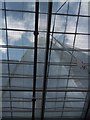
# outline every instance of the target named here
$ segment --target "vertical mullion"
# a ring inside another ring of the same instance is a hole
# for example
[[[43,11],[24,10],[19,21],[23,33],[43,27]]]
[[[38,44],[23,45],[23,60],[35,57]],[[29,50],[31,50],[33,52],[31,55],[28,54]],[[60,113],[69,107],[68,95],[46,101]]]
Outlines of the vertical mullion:
[[[83,119],[86,120],[88,112],[90,105],[90,101],[88,97],[88,91],[87,93],[84,101],[84,105],[82,110],[81,119],[85,118]],[[89,101],[88,103],[86,102]]]
[[[66,32],[68,20],[68,14],[66,17],[66,21],[64,33]],[[63,54],[63,50],[61,53],[61,61],[62,63],[63,56],[64,52]],[[69,11],[69,3],[68,1],[67,10],[67,15]],[[63,40],[63,46],[64,44],[65,38],[65,34]],[[61,117],[63,116],[63,112],[62,110]],[[63,103],[63,110],[64,108],[64,104],[66,103]]]
[[[49,73],[49,68],[51,56],[51,51],[53,43],[53,35],[55,26],[56,16],[57,12],[59,12],[66,3],[67,1],[63,3],[56,12],[54,18],[52,31],[52,36],[50,45],[49,56],[49,60],[48,64],[49,62],[48,69],[48,75]]]
[[[78,25],[79,19],[80,10],[81,6],[81,0],[79,3],[78,14],[76,23],[75,34],[73,44],[73,49],[74,49],[76,37]],[[71,66],[73,58],[73,56],[71,56],[70,66],[68,74],[68,77],[66,85],[66,90],[68,88],[68,84],[71,70]],[[65,92],[64,100],[65,100],[67,95],[67,92]],[[64,101],[63,106],[63,111],[64,109],[65,105],[65,101]],[[63,117],[63,112],[62,110],[62,114],[61,117]],[[72,51],[72,55],[73,53],[75,51]]]
[[[83,108],[81,116],[82,120],[84,117],[84,120],[85,120],[89,119],[90,107],[90,92],[87,92],[86,97],[85,99]],[[88,91],[90,88],[90,84],[89,80],[90,74],[88,74]],[[89,61],[89,58],[88,59]]]
[[[81,118],[83,119],[84,117],[84,120],[90,119],[88,118],[89,116],[88,117],[90,110],[90,92],[87,92],[86,94],[86,98],[85,99],[83,108]],[[88,90],[90,90],[90,70],[89,72],[90,68],[89,63],[90,59],[89,55],[90,56],[89,50],[88,52]],[[90,32],[90,23],[89,16],[87,17],[88,21],[88,32]],[[89,37],[88,38],[88,49],[90,48]],[[89,11],[90,3],[88,3],[88,11]],[[89,14],[90,14],[89,12],[88,15]]]
[[[47,36],[46,40],[47,38],[46,43],[46,50],[45,61],[44,70],[44,74],[43,87],[42,99],[42,103],[41,114],[41,120],[44,120],[44,116],[45,106],[46,92],[47,84],[47,74],[48,70],[47,72],[48,66],[48,57],[49,49],[50,37],[50,33],[51,21],[52,7],[52,2],[47,3],[49,4],[48,9],[48,17],[47,30]]]
[[[90,106],[90,99],[88,97],[88,102],[89,100],[87,107],[84,119],[85,120],[89,119],[88,118]]]
[[[67,2],[67,1],[63,3],[56,12],[54,18],[53,26],[52,31],[52,36],[50,48],[49,59],[48,72],[49,75],[49,69],[50,65],[49,67],[50,64],[51,52],[53,41],[54,38],[53,37],[54,30],[55,26],[56,16],[57,14],[63,7]],[[66,30],[67,22],[67,18],[66,20],[66,21],[65,32]],[[57,102],[57,92],[56,94],[56,100]],[[56,106],[56,102],[55,103]],[[66,15],[66,17],[67,17],[67,16]],[[64,36],[65,36],[65,35],[64,34]],[[64,38],[65,40],[65,37]]]
[[[8,43],[8,37],[7,26],[7,22],[6,9],[6,3],[4,1],[4,8],[5,20],[6,33],[6,38],[7,50],[7,59],[9,62],[9,56]],[[11,84],[10,73],[10,67],[8,62],[8,71],[9,83],[9,88],[11,88]],[[10,92],[10,104],[11,114],[11,118],[13,118],[12,107],[11,94],[11,90]]]
[[[36,97],[35,99],[36,94],[35,96],[36,88],[36,80],[37,66],[37,48],[38,34],[38,21],[39,7],[39,2],[36,1],[35,4],[36,2],[35,13],[35,29],[34,36],[35,34],[34,48],[34,63],[33,76],[33,92],[32,105],[32,120],[35,120],[35,105]]]

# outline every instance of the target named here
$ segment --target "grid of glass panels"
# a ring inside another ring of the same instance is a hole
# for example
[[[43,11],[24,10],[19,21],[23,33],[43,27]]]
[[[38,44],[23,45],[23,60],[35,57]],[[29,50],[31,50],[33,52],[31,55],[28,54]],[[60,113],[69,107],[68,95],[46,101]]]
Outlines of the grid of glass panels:
[[[41,2],[37,5],[33,2],[2,2],[2,10],[1,8],[2,16],[2,25],[0,29],[0,32],[2,32],[2,36],[0,36],[0,52],[2,53],[2,57],[0,57],[0,64],[2,64],[2,71],[0,75],[2,79],[2,104],[3,102],[2,117],[5,118],[34,118],[32,119],[38,118],[42,120],[45,118],[53,118],[57,119],[64,118],[82,118],[82,115],[87,111],[84,111],[84,107],[87,101],[86,97],[88,89],[88,50],[89,52],[88,43],[88,19],[90,16],[88,16],[88,3],[78,2],[70,2],[53,2],[52,5],[51,24],[50,28],[50,33],[48,33],[48,22],[50,21],[48,16],[49,2]],[[46,58],[47,47],[47,34],[49,34],[49,43],[48,58]],[[35,34],[37,32],[35,28],[37,19],[36,18],[38,13],[38,30],[39,35]],[[37,46],[35,49],[35,35],[37,38]],[[34,58],[36,54],[37,60],[35,63]],[[33,88],[34,83],[36,78],[36,84]],[[35,92],[35,96],[33,98],[33,92]],[[37,9],[40,10],[37,14]],[[45,76],[45,69],[47,73]],[[35,50],[37,49],[37,55]],[[46,59],[48,60],[46,65]],[[35,69],[36,71],[36,77],[35,74]],[[44,79],[46,75],[46,80]],[[34,102],[35,106],[33,107]]]

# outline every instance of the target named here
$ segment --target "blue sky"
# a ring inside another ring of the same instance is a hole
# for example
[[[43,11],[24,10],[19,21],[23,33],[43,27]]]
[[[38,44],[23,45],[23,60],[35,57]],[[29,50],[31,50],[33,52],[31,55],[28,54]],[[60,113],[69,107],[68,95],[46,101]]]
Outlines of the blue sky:
[[[7,12],[7,24],[8,28],[10,28],[34,30],[35,26],[35,14],[30,13],[12,12]],[[32,47],[34,43],[34,37],[33,33],[27,32],[29,33],[23,32],[8,31],[8,43],[11,45],[31,46]],[[7,2],[6,4],[6,8],[8,9],[12,9],[29,10],[34,11],[35,9],[35,4],[32,2]],[[56,18],[55,27],[55,31],[59,31],[64,32],[65,26],[66,16],[57,16]],[[78,35],[76,38],[76,47],[80,48],[84,48],[84,49],[88,47],[88,37],[86,36],[82,36]],[[78,28],[78,32],[83,32],[88,33],[88,19],[86,18],[80,18]],[[67,32],[75,32],[76,20],[78,19],[75,17],[68,17]],[[45,15],[39,15],[39,30],[46,30],[47,28],[47,16]],[[10,50],[11,55],[9,56],[14,56],[9,58],[11,59],[16,59],[20,60],[21,57],[25,51],[26,50],[18,50],[13,49],[12,51]],[[78,3],[76,2],[70,2],[69,5],[69,13],[72,14],[77,14],[78,12]],[[80,14],[88,15],[88,4],[86,3],[82,3],[81,9],[81,13]],[[39,11],[42,12],[48,12],[48,3],[45,3],[41,2],[40,4]],[[72,46],[74,37],[74,35],[66,35],[66,41],[65,39],[66,44],[68,44]],[[55,12],[63,3],[56,2],[56,4],[54,1],[53,6],[53,10],[51,11]],[[0,36],[0,43],[2,44],[6,44],[5,37],[5,32],[2,32],[2,36]],[[58,34],[54,34],[55,37],[61,42],[63,41],[63,37],[65,36]],[[67,2],[65,5],[58,13],[66,13],[67,11]],[[5,58],[6,54],[6,50],[5,48],[1,48],[0,51],[2,54],[3,59]],[[4,13],[2,13],[2,27],[6,27],[4,25]],[[40,34],[39,37],[45,37],[45,34]],[[52,31],[53,20],[54,16],[52,16],[52,22],[51,29]],[[15,51],[18,51],[19,54],[17,56],[17,52]],[[16,54],[16,58],[15,56]],[[3,8],[3,5],[2,6]],[[87,9],[84,9],[85,8]]]
[[[7,24],[8,28],[19,29],[23,29],[34,30],[35,26],[35,14],[30,13],[12,12],[7,12]],[[22,46],[29,46],[33,47],[34,45],[34,37],[33,33],[27,32],[21,31],[23,32],[17,31],[18,32],[12,31],[8,31],[8,41],[9,45]],[[9,59],[12,60],[32,61],[33,62],[33,51],[31,50],[9,48]],[[12,74],[16,74],[20,73],[22,75],[31,75],[33,74],[33,63],[32,65],[32,66],[28,65],[20,64],[21,65],[15,64],[9,64],[10,68],[10,73]],[[32,3],[23,2],[25,3],[13,3],[7,2],[6,5],[7,9],[18,9],[23,10],[21,9],[28,10],[35,10],[35,4],[31,2]],[[68,75],[69,66],[67,67],[63,65],[64,66],[50,66],[49,75]],[[30,80],[23,78],[22,79],[18,78],[11,78],[11,84],[12,86],[23,87],[32,87],[32,80]],[[66,16],[56,16],[55,29],[56,32],[64,32],[66,20]],[[87,49],[88,47],[88,38],[87,36],[77,35],[76,40],[75,46],[79,48],[82,48]],[[67,29],[65,30],[68,32],[75,32],[76,20],[78,19],[75,17],[68,17]],[[87,33],[88,31],[88,19],[86,18],[80,18],[78,32],[83,32]],[[57,88],[58,87],[65,87],[67,83],[66,79],[61,80],[63,81],[63,82],[53,79],[54,81],[50,80],[52,81],[48,84],[48,88],[53,87]],[[47,30],[47,15],[39,15],[39,30]],[[61,52],[59,51],[57,52],[52,50],[51,58],[51,62],[61,62],[61,56],[59,56]],[[16,92],[12,93],[12,97],[23,97],[28,98],[32,97],[32,93],[30,92],[21,92],[23,93]],[[72,14],[77,14],[78,7],[78,3],[74,2],[73,1],[70,5],[69,13]],[[74,38],[74,35],[65,35],[65,45],[68,44],[66,45],[72,46]],[[49,93],[51,92],[47,93],[47,98],[58,97],[64,97],[65,93],[63,92],[55,94],[55,92]],[[85,96],[79,92],[72,92],[74,93],[67,92],[67,97],[82,97],[84,98]],[[38,57],[37,61],[45,62],[44,55],[45,51],[40,49],[40,51],[38,51]],[[82,3],[83,7],[81,8],[81,12],[80,14],[88,15],[88,10],[87,3]],[[22,102],[18,102],[14,104],[11,104],[16,107],[31,107],[31,104],[29,103],[26,104]],[[37,75],[42,74],[43,76],[44,72],[44,64],[42,65],[37,64]],[[40,3],[40,6],[39,11],[42,12],[47,12],[48,4],[46,3]],[[1,33],[0,36],[0,44],[6,45],[5,31],[3,31],[1,36]],[[1,47],[0,51],[2,55],[2,58],[0,58],[1,59],[7,59],[7,49]],[[54,34],[54,37],[58,39],[59,42],[63,42],[64,36],[63,34]],[[63,4],[61,3],[55,3],[54,1],[53,6],[53,12],[57,12],[55,11]],[[63,58],[63,62],[69,62],[71,58],[71,56],[65,54]],[[42,33],[39,33],[39,41],[42,40],[46,40],[46,34]],[[38,87],[42,87],[42,78],[38,78],[36,83]],[[67,4],[58,12],[59,13],[67,13]],[[69,82],[68,87],[78,87],[73,80]],[[84,73],[83,76],[86,75],[85,71],[82,72],[82,69],[79,69],[79,72],[77,71],[74,72],[77,76],[82,73]],[[3,71],[5,75],[5,71],[8,72],[8,70],[4,68],[8,68],[8,64],[4,64],[3,68],[2,73]],[[76,107],[76,105],[80,106],[80,107],[84,105],[73,104],[69,103],[71,104],[65,104],[65,106],[70,106]],[[2,15],[2,25],[3,29],[5,27],[4,22],[4,12]],[[52,14],[51,29],[52,30],[54,16]],[[46,104],[48,108],[54,106],[53,104]],[[25,114],[27,118],[30,114],[21,113],[25,118]],[[58,106],[58,107],[63,104],[57,104],[55,103],[55,107]],[[5,84],[8,85],[8,79],[6,80],[5,78]],[[82,112],[78,113],[79,114],[73,112],[74,115],[75,113],[77,117]],[[9,96],[6,91],[4,95],[5,96]],[[19,113],[14,114],[14,115],[18,116],[21,114]],[[73,74],[71,69],[70,75],[74,75]],[[65,113],[65,115],[69,115],[69,113]],[[56,113],[52,116],[56,116],[57,114]],[[49,112],[48,111],[47,116],[49,116]],[[75,67],[76,71],[78,67]],[[84,59],[82,58],[81,62]],[[57,46],[58,45],[54,46],[57,47]],[[70,114],[71,116],[71,111]],[[60,112],[59,115],[60,117]]]

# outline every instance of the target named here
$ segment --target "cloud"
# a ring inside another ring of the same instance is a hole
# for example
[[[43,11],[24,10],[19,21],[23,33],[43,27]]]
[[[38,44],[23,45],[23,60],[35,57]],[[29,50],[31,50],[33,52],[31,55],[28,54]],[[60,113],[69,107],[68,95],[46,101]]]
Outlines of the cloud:
[[[58,16],[56,17],[55,26],[55,31],[64,32],[65,27],[66,23],[66,18],[62,16]],[[88,33],[88,18],[80,17],[79,16],[79,21],[78,28],[77,32],[84,33]],[[88,47],[88,37],[86,36],[82,36],[84,35],[80,36],[79,35],[76,37],[76,41],[75,46],[79,48],[82,48],[87,49]],[[68,16],[68,19],[66,32],[75,33],[76,25],[77,17],[74,17]],[[66,37],[66,41],[65,39],[66,44],[68,44],[72,46],[73,44],[74,39],[74,35],[65,34],[67,35],[65,35]],[[81,14],[87,15],[88,13],[88,3],[82,3],[81,6]],[[73,4],[70,0],[71,4],[70,2],[70,10],[69,8],[70,12],[69,10],[70,14],[72,11],[71,11],[73,7],[77,9],[74,9],[73,13],[73,14],[77,14],[78,7],[76,3],[74,3],[74,0],[73,0]],[[57,34],[56,36],[54,33],[54,35],[58,40],[62,41],[64,39],[62,38],[61,36],[60,38],[61,34]],[[52,25],[53,23],[53,16],[52,18]],[[53,24],[51,27],[52,29]],[[64,9],[64,6],[63,7]]]
[[[7,16],[8,26],[8,28],[19,29],[25,29],[24,25],[22,20],[20,20],[16,19],[16,20],[11,16]],[[8,31],[8,36],[10,40],[11,43],[15,43],[13,42],[20,40],[21,39],[23,34],[24,34],[24,32],[14,31]]]
[[[24,29],[25,27],[23,23],[23,20],[15,19],[13,19],[15,18],[11,16],[7,16],[7,22],[8,28],[19,29]],[[18,16],[17,15],[17,17],[18,17]]]
[[[82,35],[78,35],[76,36],[75,47],[86,49],[88,48],[88,36],[86,35],[87,36]],[[79,20],[77,32],[84,33],[88,33],[88,18],[86,17],[87,18],[81,17],[83,18],[79,17]],[[76,26],[77,17],[67,17],[69,18],[68,21],[67,28],[67,32],[75,32]],[[85,14],[84,15],[88,14],[88,10],[87,9],[89,7],[85,7],[85,6],[89,5],[86,3],[82,3],[81,14]],[[74,37],[74,35],[69,35],[67,34],[66,36],[67,40],[67,44],[72,45],[73,45]],[[84,10],[86,8],[85,12]]]
[[[25,30],[30,29],[34,29],[35,28],[34,25],[34,18],[33,14],[27,14],[27,13],[23,15],[23,19],[21,20],[22,19],[18,20],[20,19],[14,19],[14,16],[13,18],[11,14],[11,16],[7,16],[8,26],[8,28],[19,29],[23,30],[22,29],[24,30],[27,29]],[[9,42],[10,44],[14,44],[14,42],[21,40],[24,35],[25,37],[25,38],[29,40],[31,42],[33,42],[33,35],[31,34],[27,35],[24,31],[8,31],[8,37],[10,41]]]
[[[35,11],[35,3],[33,2],[28,2],[27,7],[28,11],[29,10]]]
[[[14,42],[17,42],[22,39],[22,34],[23,36],[24,32],[17,31],[19,32],[15,31],[8,31],[8,35],[9,43],[10,44],[14,45]]]
[[[22,30],[27,29],[33,29],[34,30],[35,29],[34,24],[35,19],[34,21],[34,15],[32,14],[25,14],[23,15],[23,19],[19,19],[18,17],[16,20],[12,14],[9,14],[9,17],[7,13],[7,15],[7,24],[8,28],[15,29],[22,29],[20,30],[24,29]],[[29,42],[34,42],[34,40],[33,36],[34,38],[33,34],[29,33],[27,34],[26,32],[22,31],[12,31],[8,30],[8,42],[10,45],[14,45],[16,41],[17,42],[24,39],[23,38],[23,37],[27,40],[31,41]],[[5,39],[5,34],[1,36],[0,38],[0,42],[1,46],[3,44],[5,44],[4,41],[6,38]],[[0,52],[1,50],[4,54],[6,50],[5,48],[4,48],[0,48]],[[2,18],[2,27],[4,27],[4,18]]]
[[[32,34],[27,34],[27,38],[30,42],[34,43],[34,35]]]
[[[13,15],[12,17],[12,14],[9,14],[9,16],[7,16],[8,26],[8,28],[19,29],[27,29],[31,30],[29,29],[34,30],[35,28],[35,14],[29,13],[24,13],[23,15],[23,19],[15,19]],[[9,42],[10,44],[14,44],[17,41],[21,40],[23,36],[31,42],[34,42],[34,35],[30,33],[31,34],[26,34],[26,33],[22,31],[23,32],[17,31],[8,31]],[[61,16],[57,16],[56,18],[55,25],[55,31],[60,31],[64,32],[65,26],[66,17],[64,16],[65,17]],[[76,20],[76,18],[74,17],[68,17],[68,21],[67,32],[75,32]],[[39,18],[39,30],[46,30],[47,28],[47,16],[43,15],[40,15]],[[84,20],[80,20],[80,22],[78,27],[78,29],[79,27],[78,32],[80,31],[80,32],[84,31],[84,32],[86,31],[87,33],[87,26],[86,28],[87,21],[85,18]],[[72,45],[74,37],[73,35],[66,35],[66,43]],[[33,4],[29,6],[29,2],[27,7],[27,9],[31,9],[33,10],[35,6],[33,3],[31,3]],[[83,14],[87,14],[88,10],[87,9],[81,9],[81,13]],[[77,44],[80,48],[81,47],[80,44],[81,44],[79,40],[78,39],[76,46]],[[84,6],[87,6],[87,3],[82,3],[82,7],[85,8],[83,7],[87,8]],[[85,47],[85,45],[83,45],[85,40],[83,40],[82,46]],[[53,26],[53,15],[52,17],[52,24]],[[82,38],[80,36],[80,40],[81,39],[83,39],[83,35]],[[50,27],[52,28],[52,26]],[[59,36],[58,38],[60,38]],[[77,12],[77,9],[76,10]],[[86,24],[83,24],[84,23]]]
[[[24,13],[23,18],[23,20],[24,28],[28,30],[35,30],[35,14],[31,13]]]
[[[5,41],[5,36],[2,34],[5,32],[0,31],[0,45],[5,45],[4,39]],[[0,50],[1,54],[4,53],[6,53],[6,50],[8,49],[0,47]],[[3,27],[4,27],[4,22],[3,18],[1,18],[1,22],[0,26]]]
[[[45,15],[39,15],[39,26],[38,24],[39,30],[47,30],[47,16]]]
[[[6,53],[7,49],[5,48],[1,48],[0,46],[0,50],[2,53]]]
[[[80,48],[87,49],[88,49],[88,36],[87,35],[83,36],[81,35],[77,35],[76,40],[75,46]]]
[[[3,53],[6,53],[7,49],[5,48],[0,47],[0,51]],[[0,35],[0,45],[5,45],[5,44],[2,39]]]
[[[87,43],[88,45],[88,36],[86,35],[76,35],[76,37],[75,46],[79,48],[87,49],[88,47]],[[80,33],[88,33],[88,18],[80,18],[79,21],[77,32]],[[76,29],[75,27],[77,26],[72,23],[74,22],[72,18],[69,22],[67,29],[67,32],[75,32],[75,28]],[[66,35],[67,39],[68,39],[67,44],[68,42],[71,46],[74,40],[74,35]]]
[[[86,2],[82,2],[81,5],[81,9],[80,13],[83,15],[88,15],[88,9],[89,5],[88,7],[88,2],[84,1]]]

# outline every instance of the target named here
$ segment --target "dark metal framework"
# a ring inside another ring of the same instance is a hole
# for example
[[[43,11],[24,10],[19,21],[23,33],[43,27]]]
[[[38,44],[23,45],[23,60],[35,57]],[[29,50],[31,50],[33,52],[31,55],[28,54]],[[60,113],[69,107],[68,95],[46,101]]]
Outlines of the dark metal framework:
[[[5,26],[7,30],[7,24],[6,11],[6,3],[4,1],[4,6],[5,18]],[[11,119],[13,119],[12,106],[11,95],[11,91],[10,92],[10,103],[11,115]],[[8,47],[8,34],[6,29],[6,41]],[[7,47],[7,59],[9,62],[9,51]],[[8,63],[8,75],[9,77],[10,75],[10,67]],[[11,90],[11,82],[10,77],[9,78],[9,87]]]
[[[45,61],[45,65],[44,69],[45,67],[44,72],[44,76],[43,89],[42,102],[41,116],[41,120],[44,120],[44,116],[45,106],[46,92],[47,86],[47,82],[48,68],[48,62],[49,56],[48,58],[49,49],[50,37],[50,33],[51,21],[52,7],[52,2],[49,2],[48,13],[48,17],[47,30],[47,36],[46,40],[47,38],[46,43],[46,52]]]
[[[36,7],[35,12],[36,10],[35,19],[35,32],[34,33],[35,37],[35,41],[34,44],[35,42],[34,56],[34,68],[33,81],[33,95],[32,102],[33,100],[32,113],[32,120],[35,120],[35,105],[36,97],[35,99],[36,95],[35,96],[36,92],[35,94],[36,88],[36,81],[37,67],[37,50],[38,36],[38,18],[39,6],[39,2],[36,2]]]
[[[79,19],[80,9],[81,5],[81,1],[80,0],[78,11],[78,15],[76,23],[75,34],[73,42],[73,48],[74,50],[76,37],[77,30]],[[67,81],[66,90],[68,88],[69,80],[69,79],[71,72],[71,65],[70,66],[70,68],[69,68]],[[73,58],[72,56],[70,62],[70,65],[71,63],[72,65]],[[65,92],[65,96],[64,99],[66,99],[67,93],[68,92]],[[65,106],[65,101],[63,104],[63,110]],[[63,112],[62,111],[62,115],[61,118],[63,116]],[[72,55],[73,53],[75,51],[72,51]]]
[[[55,119],[59,119],[63,120],[67,118],[70,119],[74,119],[72,118],[87,120],[88,112],[90,108],[90,99],[86,99],[85,95],[90,93],[90,88],[87,86],[81,85],[80,82],[84,83],[88,81],[88,69],[90,65],[89,63],[85,62],[83,62],[80,58],[80,60],[73,54],[76,52],[80,53],[83,52],[90,53],[90,49],[83,49],[85,48],[80,49],[75,47],[76,37],[77,35],[88,36],[90,35],[90,33],[78,32],[77,31],[79,22],[79,18],[90,18],[90,16],[88,15],[81,15],[80,13],[82,2],[78,2],[78,14],[73,14],[69,13],[69,9],[70,5],[68,1],[65,1],[59,8],[56,12],[52,12],[53,7],[53,3],[52,2],[48,2],[48,13],[46,12],[39,11],[40,6],[39,2],[35,2],[35,11],[21,10],[16,10],[7,8],[7,4],[8,3],[4,2],[4,8],[0,10],[5,13],[4,14],[5,26],[2,28],[0,28],[0,32],[1,31],[6,33],[6,43],[5,45],[1,44],[0,47],[2,48],[6,48],[7,50],[7,59],[3,59],[3,56],[0,62],[1,65],[2,63],[2,68],[7,65],[7,67],[8,73],[4,73],[6,72],[2,70],[2,74],[0,74],[0,79],[1,77],[3,81],[2,86],[0,86],[0,92],[2,89],[3,103],[4,104],[10,103],[10,107],[4,106],[3,109],[3,118],[1,119],[8,119],[12,120],[17,119],[19,118],[13,114],[18,113],[23,114],[24,112],[32,114],[31,117],[29,117],[25,116],[25,119],[29,119],[36,120],[36,119],[43,120],[45,119],[48,120],[49,118],[47,117],[49,113],[56,114],[54,117]],[[24,13],[31,14],[35,14],[35,30],[29,29],[24,29],[8,28],[7,13],[9,12]],[[8,31],[20,31],[28,33],[34,33],[34,48],[33,46],[25,45],[10,45],[9,42]],[[10,50],[8,49],[26,50],[30,50],[34,51],[33,56],[33,62],[32,60],[26,61],[28,60],[14,60],[10,59]],[[24,73],[15,73],[11,72],[11,66],[29,66],[31,69],[33,66],[33,75]],[[64,32],[61,32],[55,31],[55,28],[56,16],[62,16],[66,17],[65,25],[65,29]],[[70,17],[75,17],[77,18],[75,28],[75,32],[67,32],[68,18],[68,17],[72,16]],[[39,30],[39,15],[47,15],[47,30]],[[72,47],[64,47],[65,34],[66,35],[73,35],[74,37],[73,43]],[[46,34],[46,45],[45,47],[41,46],[38,46],[38,38],[39,34]],[[61,55],[62,62],[55,61],[52,61],[52,54],[54,51]],[[53,86],[53,85],[48,87],[49,82],[58,81],[62,84],[62,80],[65,81],[66,79],[66,86]],[[39,51],[44,50],[45,52],[45,62],[43,61],[38,61],[38,49],[41,50]],[[59,67],[61,71],[58,75],[55,75],[51,74],[50,76],[50,67],[55,68]],[[31,87],[18,85],[18,81],[22,80],[26,81],[24,82],[31,81],[32,81],[32,85]],[[37,66],[39,65],[44,65],[44,73],[39,75],[37,73]],[[20,102],[24,104],[32,104],[32,106],[30,107],[24,107],[14,106],[14,103],[19,103]],[[69,74],[65,75],[61,75],[62,68],[63,66],[67,68]],[[63,40],[63,44],[53,35],[62,35],[64,36]],[[59,13],[59,12],[65,5],[66,3],[67,5],[67,13]],[[42,87],[37,88],[37,79],[42,79]],[[17,92],[20,96],[20,94],[25,93],[31,94],[29,97],[19,96],[18,95],[14,96]],[[69,86],[69,82],[73,82],[71,81],[74,80],[78,87],[74,86]],[[76,70],[81,72],[81,74],[72,75],[72,71]],[[70,60],[65,61],[64,54],[70,56]],[[36,113],[41,110],[40,118],[37,117]],[[77,94],[82,93],[82,96],[73,96],[74,92],[75,93]],[[17,85],[12,85],[13,79],[17,82]],[[54,102],[56,106],[48,106],[46,107],[47,104],[54,104]],[[82,113],[78,116],[74,116],[72,113],[80,114],[78,113]],[[83,104],[81,107],[75,106],[77,104]],[[10,113],[10,115],[8,116],[4,116],[5,113]],[[8,91],[10,96],[4,96],[5,92],[7,95]],[[71,106],[66,106],[66,103],[71,104]],[[52,22],[52,16],[54,16],[54,22]],[[39,106],[37,107],[36,105],[39,100]],[[63,106],[57,106],[57,104],[61,104]],[[58,94],[62,94],[63,92],[63,96],[59,95],[58,97]],[[54,98],[52,94],[56,94],[56,98],[54,95]],[[54,43],[57,46],[53,47]],[[6,80],[9,79],[7,84]],[[18,117],[22,118],[22,115]],[[53,119],[51,117],[53,116],[50,116],[50,119]],[[84,57],[86,55],[83,53]],[[51,28],[51,24],[52,26],[52,31]],[[5,86],[3,83],[6,83]],[[87,107],[84,105],[87,104]],[[83,71],[85,71],[85,75]],[[68,95],[72,94],[72,96]],[[51,94],[52,96],[51,98],[50,96]],[[71,113],[71,115],[69,114],[67,113]],[[56,47],[59,46],[61,47]],[[40,96],[37,95],[39,94]],[[83,115],[84,112],[84,117]],[[48,96],[49,93],[49,97]]]

